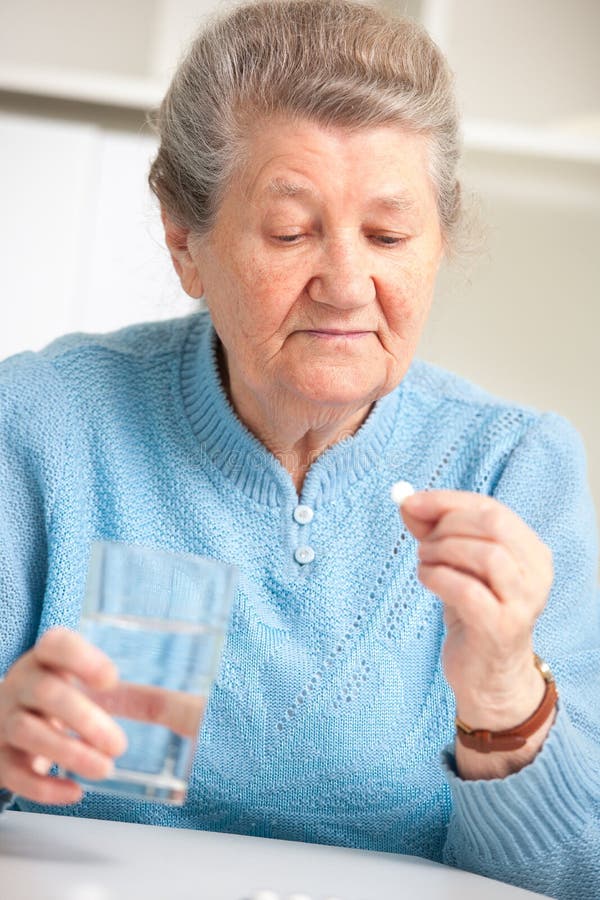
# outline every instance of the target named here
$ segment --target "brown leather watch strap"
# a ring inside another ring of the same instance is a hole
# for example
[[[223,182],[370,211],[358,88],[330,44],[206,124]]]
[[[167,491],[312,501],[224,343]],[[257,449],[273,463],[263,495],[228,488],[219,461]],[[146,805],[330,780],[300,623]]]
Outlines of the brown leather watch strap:
[[[457,738],[466,747],[482,753],[488,753],[496,751],[512,751],[524,746],[528,738],[539,729],[546,720],[554,707],[558,698],[556,686],[553,676],[547,664],[534,654],[534,661],[546,683],[546,689],[540,705],[529,718],[516,727],[500,731],[490,731],[483,729],[472,729],[458,718],[456,718]]]

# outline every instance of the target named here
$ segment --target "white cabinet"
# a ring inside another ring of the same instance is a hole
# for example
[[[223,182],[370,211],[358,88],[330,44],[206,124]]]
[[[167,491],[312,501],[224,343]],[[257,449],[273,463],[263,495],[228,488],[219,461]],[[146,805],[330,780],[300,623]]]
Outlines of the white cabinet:
[[[600,162],[600,56],[597,49],[600,32],[600,4],[595,0],[526,0],[386,0],[386,5],[421,21],[448,57],[455,76],[463,117],[465,145],[469,148],[568,159]]]
[[[63,98],[138,109],[147,109],[159,103],[183,45],[214,5],[202,0],[91,0],[4,0],[0,6],[0,89],[33,95]]]
[[[0,168],[0,194],[3,200],[0,221],[0,253],[2,260],[2,305],[0,309],[0,358],[21,348],[42,346],[51,337],[72,328],[74,310],[81,287],[86,251],[86,234],[89,240],[89,219],[86,208],[93,171],[96,130],[90,125],[61,121],[50,124],[34,117],[11,116],[0,114],[0,145],[3,164]]]
[[[0,145],[3,163],[0,169],[0,194],[3,200],[0,222],[0,255],[3,263],[0,315],[0,359],[24,349],[38,349],[57,336],[72,331],[109,331],[136,321],[160,319],[185,314],[197,306],[181,289],[164,244],[158,207],[146,184],[147,172],[156,147],[155,138],[124,128],[90,122],[88,112],[82,120],[60,118],[43,105],[32,115],[3,110],[0,97]]]

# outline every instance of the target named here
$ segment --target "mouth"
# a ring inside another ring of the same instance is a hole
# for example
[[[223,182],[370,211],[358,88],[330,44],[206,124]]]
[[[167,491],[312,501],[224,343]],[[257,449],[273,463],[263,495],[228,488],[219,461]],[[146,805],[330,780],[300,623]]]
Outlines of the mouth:
[[[348,331],[336,329],[324,329],[320,330],[307,330],[306,333],[312,336],[325,339],[358,339],[371,334],[371,331]]]

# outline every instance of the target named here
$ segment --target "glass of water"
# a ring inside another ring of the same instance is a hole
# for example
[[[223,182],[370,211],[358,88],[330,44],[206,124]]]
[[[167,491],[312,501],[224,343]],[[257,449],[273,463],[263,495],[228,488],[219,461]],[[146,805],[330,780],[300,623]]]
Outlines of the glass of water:
[[[153,800],[176,805],[184,803],[197,737],[209,691],[217,672],[237,579],[236,567],[189,554],[109,541],[93,542],[79,632],[113,659],[119,673],[119,684],[111,691],[86,693],[113,716],[128,738],[126,753],[116,759],[114,776],[102,781],[90,781],[70,772],[65,774],[94,791],[122,794],[144,800]]]

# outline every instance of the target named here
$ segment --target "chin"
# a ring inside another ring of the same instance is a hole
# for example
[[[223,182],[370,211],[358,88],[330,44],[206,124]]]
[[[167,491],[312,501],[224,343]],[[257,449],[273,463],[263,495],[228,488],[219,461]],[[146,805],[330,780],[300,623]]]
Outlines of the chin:
[[[321,373],[317,378],[313,377],[301,380],[289,386],[297,395],[308,401],[333,406],[350,406],[356,409],[373,402],[386,393],[381,384],[375,384],[372,379],[361,378],[357,373],[336,371],[332,373]]]

